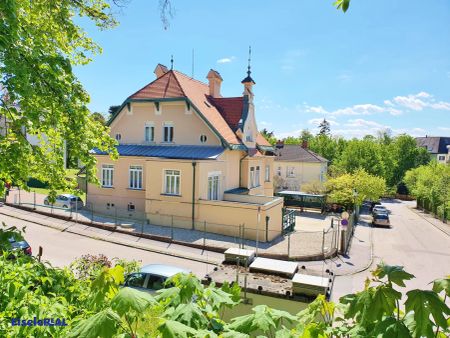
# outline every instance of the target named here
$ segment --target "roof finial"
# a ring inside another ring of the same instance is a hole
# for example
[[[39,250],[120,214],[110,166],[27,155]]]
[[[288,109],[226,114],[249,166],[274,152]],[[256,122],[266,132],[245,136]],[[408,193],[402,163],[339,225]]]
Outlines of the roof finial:
[[[171,70],[173,70],[173,64],[174,62],[173,55],[171,55],[171,61],[170,59],[171,65]]]
[[[249,77],[251,73],[251,46],[249,46],[249,52],[248,65],[248,69],[247,73]]]

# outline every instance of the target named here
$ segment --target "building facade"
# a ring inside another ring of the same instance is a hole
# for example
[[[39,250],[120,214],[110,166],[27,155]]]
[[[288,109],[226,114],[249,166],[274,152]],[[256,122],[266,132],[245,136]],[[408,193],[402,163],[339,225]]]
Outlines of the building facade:
[[[450,137],[434,137],[427,136],[423,137],[417,137],[416,142],[418,147],[424,147],[430,153],[431,157],[439,163],[448,164],[450,163],[449,146],[450,148]]]
[[[113,162],[107,154],[94,150],[97,161],[97,173],[100,185],[88,185],[87,202],[98,212],[108,213],[112,208],[129,216],[140,213],[152,224],[202,229],[206,221],[208,231],[235,236],[239,236],[243,223],[246,229],[244,237],[271,240],[280,234],[282,223],[282,199],[273,196],[273,148],[258,132],[256,122],[252,88],[255,83],[249,74],[242,82],[245,91],[240,97],[223,98],[220,93],[222,79],[219,73],[213,70],[208,73],[208,85],[175,70],[170,70],[159,64],[155,70],[156,79],[127,98],[118,111],[109,121],[111,136],[117,140],[118,160]]]
[[[322,186],[325,181],[327,172],[328,160],[309,150],[305,141],[302,145],[286,145],[282,142],[277,142],[275,153],[274,174],[275,188],[277,191],[281,190],[302,191],[302,187],[307,184],[310,185]]]

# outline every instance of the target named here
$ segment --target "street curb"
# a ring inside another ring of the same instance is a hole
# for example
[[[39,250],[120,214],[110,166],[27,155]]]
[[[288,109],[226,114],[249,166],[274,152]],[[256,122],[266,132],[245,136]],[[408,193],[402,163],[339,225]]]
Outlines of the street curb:
[[[115,226],[98,222],[88,222],[80,220],[74,223],[86,225],[90,227],[128,235],[138,238],[144,238],[161,242],[183,246],[201,250],[205,250],[222,254],[228,249],[223,247],[186,242],[169,238],[164,236],[148,234],[149,233],[139,233],[131,232],[118,228]],[[333,250],[325,254],[321,253],[299,256],[288,256],[282,253],[260,252],[258,256],[266,258],[297,262],[303,262],[329,259],[337,256],[337,250]],[[9,203],[5,203],[6,206],[24,211],[62,220],[69,222],[74,222],[73,218],[34,209],[28,207]]]
[[[357,274],[365,271],[371,267],[373,263],[374,259],[374,252],[373,233],[373,227],[370,227],[370,258],[368,263],[363,267],[362,268],[352,272],[341,274],[335,273],[335,276],[338,277],[345,276],[349,276]],[[352,242],[354,238],[354,236],[353,235]]]
[[[0,211],[0,214],[32,223],[42,226],[48,227],[62,232],[66,232],[89,238],[103,241],[134,248],[150,252],[152,252],[169,256],[181,258],[208,264],[215,265],[219,265],[220,263],[190,255],[181,254],[171,251],[152,248],[146,247],[142,245],[129,243],[119,240],[115,239],[111,239],[94,235],[90,235],[70,230],[69,227],[64,227],[54,226],[47,224],[40,223],[35,220],[31,220],[24,217],[20,217],[17,215],[13,215]]]

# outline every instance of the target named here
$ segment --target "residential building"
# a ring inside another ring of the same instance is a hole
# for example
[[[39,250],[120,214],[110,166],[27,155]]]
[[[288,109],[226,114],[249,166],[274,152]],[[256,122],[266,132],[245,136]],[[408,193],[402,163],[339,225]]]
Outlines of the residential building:
[[[222,97],[220,90],[223,79],[217,71],[209,70],[207,84],[159,64],[155,70],[156,79],[128,97],[109,122],[111,136],[117,140],[118,160],[114,161],[106,154],[98,150],[93,151],[97,161],[97,172],[100,186],[89,184],[86,202],[97,211],[109,213],[112,208],[119,213],[124,211],[128,215],[143,213],[150,224],[182,227],[202,229],[205,221],[208,231],[239,237],[240,225],[245,224],[245,237],[250,238],[271,239],[280,234],[282,223],[282,198],[273,197],[272,173],[273,169],[273,147],[259,134],[256,123],[253,88],[254,82],[249,68],[247,76],[242,82],[244,89],[243,95],[236,97]]]
[[[431,155],[432,159],[434,159],[440,163],[450,163],[449,152],[448,146],[450,146],[450,137],[434,137],[427,136],[423,137],[416,137],[417,147],[424,147]]]
[[[276,146],[275,155],[275,179],[274,177],[276,191],[283,190],[302,191],[302,187],[306,184],[315,184],[321,186],[325,182],[327,170],[328,160],[320,156],[309,149],[308,148],[307,142],[305,142],[301,145],[285,145],[283,142],[279,141]]]

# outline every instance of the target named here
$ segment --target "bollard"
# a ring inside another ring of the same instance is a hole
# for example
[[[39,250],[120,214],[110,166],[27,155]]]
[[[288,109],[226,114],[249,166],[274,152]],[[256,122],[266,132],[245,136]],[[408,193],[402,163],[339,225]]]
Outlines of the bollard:
[[[38,255],[37,254],[38,258],[39,263],[41,260],[41,258],[43,254],[43,250],[42,246],[39,246]]]
[[[204,227],[203,242],[203,247],[205,251],[206,243],[206,221],[204,221]]]
[[[287,256],[289,260],[290,254],[290,241],[291,233],[289,233],[288,236],[288,243]]]
[[[75,222],[78,223],[78,197],[76,198],[75,207]]]
[[[325,231],[323,228],[322,241],[322,253],[324,257],[324,247],[325,235]]]

